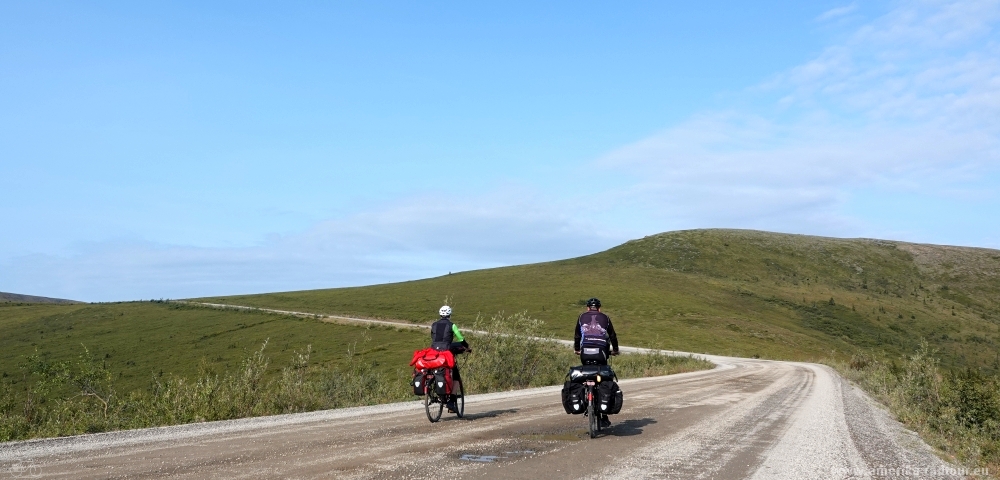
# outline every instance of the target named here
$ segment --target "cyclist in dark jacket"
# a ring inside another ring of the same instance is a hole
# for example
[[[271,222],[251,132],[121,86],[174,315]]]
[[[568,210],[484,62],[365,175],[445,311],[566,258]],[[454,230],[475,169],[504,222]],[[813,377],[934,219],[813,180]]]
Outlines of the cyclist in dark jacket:
[[[450,319],[452,308],[446,305],[441,307],[439,311],[440,319],[431,325],[431,348],[440,351],[449,351],[454,355],[473,351],[457,327]],[[456,363],[452,370],[453,379],[461,383],[459,368],[456,361]],[[454,398],[450,398],[447,404],[448,411],[454,411],[456,406]]]
[[[587,301],[588,310],[580,315],[574,333],[574,350],[576,354],[581,356],[582,363],[586,364],[607,365],[607,359],[609,355],[617,355],[619,351],[618,339],[610,318],[600,311],[602,302],[596,298],[592,298]]]
[[[607,365],[608,355],[619,355],[618,340],[610,317],[600,311],[601,303],[598,298],[592,298],[587,301],[588,310],[579,316],[574,333],[574,352],[580,356],[582,364],[599,365]],[[602,428],[608,428],[611,424],[608,415],[601,413],[600,420]]]

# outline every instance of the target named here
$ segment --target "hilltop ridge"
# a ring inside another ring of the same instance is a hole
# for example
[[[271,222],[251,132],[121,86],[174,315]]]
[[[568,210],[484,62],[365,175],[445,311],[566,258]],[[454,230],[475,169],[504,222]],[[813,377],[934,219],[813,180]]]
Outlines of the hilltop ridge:
[[[38,303],[55,304],[69,304],[82,303],[77,301],[71,300],[45,297],[19,294],[3,292],[0,292],[0,302]]]

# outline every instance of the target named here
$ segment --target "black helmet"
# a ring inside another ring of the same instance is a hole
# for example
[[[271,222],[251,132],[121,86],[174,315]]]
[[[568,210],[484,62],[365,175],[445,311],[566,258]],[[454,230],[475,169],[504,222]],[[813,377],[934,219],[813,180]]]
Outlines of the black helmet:
[[[601,301],[597,298],[589,298],[591,299],[587,300],[586,305],[589,308],[600,308],[601,306]]]

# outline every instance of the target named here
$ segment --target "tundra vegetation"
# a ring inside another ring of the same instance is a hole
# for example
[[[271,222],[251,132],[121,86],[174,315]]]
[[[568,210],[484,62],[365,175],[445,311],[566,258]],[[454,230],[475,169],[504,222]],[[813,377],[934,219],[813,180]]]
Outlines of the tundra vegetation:
[[[840,239],[739,230],[689,230],[648,236],[593,255],[552,262],[456,273],[430,279],[373,286],[200,299],[217,303],[430,323],[444,297],[451,296],[460,327],[568,338],[587,297],[601,297],[623,343],[637,346],[747,357],[828,362],[887,404],[900,419],[963,463],[997,465],[995,418],[1000,418],[1000,351],[1000,251],[865,239]],[[182,377],[189,386],[210,375],[233,378],[268,338],[263,355],[280,359],[282,366],[265,368],[261,382],[279,384],[298,353],[311,355],[304,381],[364,367],[370,376],[399,377],[413,350],[425,345],[425,333],[390,329],[368,329],[369,341],[358,341],[357,327],[334,325],[308,319],[153,302],[91,305],[20,305],[0,302],[0,366],[17,409],[40,375],[17,366],[76,362],[85,344],[96,360],[106,360],[118,390],[155,392],[154,383]],[[518,339],[500,335],[484,341],[467,360],[470,371],[481,370],[485,375],[469,377],[477,392],[559,382],[564,371],[536,369],[536,362],[571,362],[566,348],[518,349]],[[73,390],[75,401],[97,408],[101,401]],[[489,341],[496,342],[496,358],[487,353]],[[617,364],[620,373],[628,370],[624,356]],[[518,315],[491,315],[501,311],[518,311]],[[634,367],[639,375],[648,363]],[[37,363],[24,361],[37,353]]]

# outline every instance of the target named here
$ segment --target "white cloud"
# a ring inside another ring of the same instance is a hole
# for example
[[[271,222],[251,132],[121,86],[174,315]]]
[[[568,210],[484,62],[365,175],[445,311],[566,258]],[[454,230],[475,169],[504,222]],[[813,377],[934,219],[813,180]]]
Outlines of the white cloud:
[[[860,28],[841,44],[829,46],[816,58],[776,76],[762,87],[783,94],[783,107],[818,108],[845,114],[859,114],[870,120],[933,122],[947,127],[987,126],[995,131],[1000,107],[1000,45],[995,37],[995,27],[1000,18],[1000,0],[957,2],[912,1],[904,3],[888,14]]]
[[[830,9],[820,15],[816,19],[816,21],[823,22],[843,17],[857,11],[857,3],[851,3],[851,4]]]
[[[632,173],[643,180],[621,187],[648,202],[650,213],[691,226],[739,226],[837,235],[872,234],[864,219],[849,215],[841,209],[856,189],[875,189],[887,195],[901,191],[953,196],[962,191],[962,185],[1000,167],[1000,54],[993,27],[1000,16],[1000,1],[953,3],[912,1],[860,28],[843,43],[829,46],[815,58],[780,74],[748,92],[766,107],[753,109],[703,113],[677,126],[608,154],[597,163],[608,170]]]

